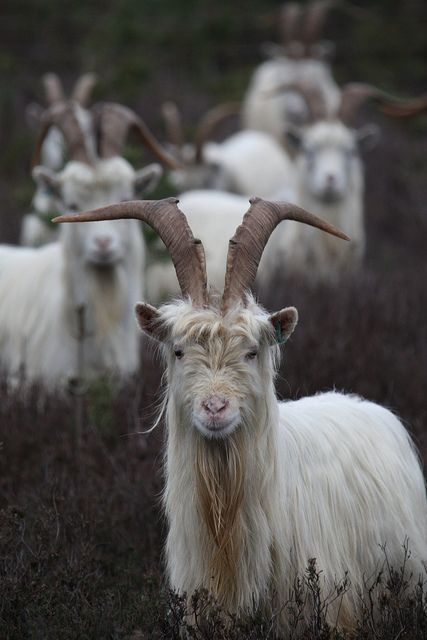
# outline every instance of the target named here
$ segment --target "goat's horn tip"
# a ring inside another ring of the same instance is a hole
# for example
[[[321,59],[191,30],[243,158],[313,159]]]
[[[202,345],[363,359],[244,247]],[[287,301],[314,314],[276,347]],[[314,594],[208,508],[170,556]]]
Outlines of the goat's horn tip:
[[[249,201],[251,205],[256,203],[262,200],[263,199],[257,196],[254,196],[249,198]]]

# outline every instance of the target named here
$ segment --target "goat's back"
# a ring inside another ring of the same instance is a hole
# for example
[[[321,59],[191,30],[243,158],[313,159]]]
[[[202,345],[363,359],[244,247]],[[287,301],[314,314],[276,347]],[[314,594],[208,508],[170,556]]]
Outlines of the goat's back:
[[[427,507],[424,480],[418,456],[408,433],[394,414],[383,407],[357,397],[330,392],[291,402],[280,403],[279,456],[284,501],[283,518],[285,544],[292,547],[293,565],[303,573],[309,558],[316,557],[318,566],[325,572],[327,581],[340,580],[348,570],[353,587],[363,588],[365,580],[373,579],[384,566],[385,556],[380,545],[385,545],[388,562],[396,568],[401,568],[404,559],[403,544],[408,540],[411,556],[408,565],[416,577],[423,571],[422,561],[427,559],[427,546],[425,540],[427,528]]]

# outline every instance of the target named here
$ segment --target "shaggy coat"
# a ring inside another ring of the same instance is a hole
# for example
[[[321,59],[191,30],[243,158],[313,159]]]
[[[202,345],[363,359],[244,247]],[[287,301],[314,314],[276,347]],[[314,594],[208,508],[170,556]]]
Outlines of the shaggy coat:
[[[92,230],[86,225],[77,225],[61,228],[61,240],[37,249],[0,246],[0,367],[12,383],[22,381],[32,382],[40,381],[50,389],[59,388],[78,375],[78,367],[83,364],[83,375],[90,377],[109,373],[126,375],[132,373],[138,367],[138,333],[133,314],[134,301],[141,295],[143,287],[142,279],[144,258],[144,246],[141,232],[137,221],[122,221],[114,226],[102,224],[94,228],[93,234],[111,234],[118,259],[112,264],[98,265],[88,260],[88,248]],[[77,309],[84,306],[84,362],[78,363],[79,333]]]
[[[279,353],[270,317],[249,298],[245,307],[238,305],[223,316],[215,307],[196,309],[184,301],[160,307],[156,321],[144,321],[141,304],[138,318],[143,329],[163,341],[167,367],[168,388],[164,406],[167,423],[166,483],[164,502],[169,525],[166,548],[167,568],[172,587],[188,594],[201,587],[208,588],[228,611],[283,607],[297,578],[303,574],[310,558],[315,557],[323,575],[325,594],[348,574],[352,587],[329,611],[329,621],[351,626],[358,612],[358,593],[384,566],[385,557],[380,545],[385,545],[389,564],[400,567],[404,557],[403,543],[408,540],[411,553],[407,567],[415,579],[424,574],[423,562],[426,558],[427,505],[425,487],[419,459],[409,436],[397,417],[385,408],[355,396],[329,392],[295,401],[277,402],[274,385]],[[202,399],[212,394],[223,394],[240,417],[231,433],[209,437],[198,428],[198,408]]]

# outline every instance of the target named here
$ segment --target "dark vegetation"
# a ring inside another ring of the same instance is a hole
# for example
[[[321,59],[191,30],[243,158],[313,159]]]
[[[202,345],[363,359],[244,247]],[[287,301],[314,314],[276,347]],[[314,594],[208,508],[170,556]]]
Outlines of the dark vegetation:
[[[185,603],[164,584],[161,553],[165,530],[160,507],[162,426],[146,436],[137,433],[151,426],[159,398],[161,367],[153,349],[144,341],[140,375],[117,391],[102,380],[85,395],[85,421],[79,449],[74,446],[74,398],[43,398],[39,388],[24,397],[0,389],[0,636],[11,640],[32,639],[177,638],[185,623]],[[94,68],[101,76],[97,97],[121,100],[137,109],[161,133],[157,108],[163,99],[176,96],[191,124],[206,107],[223,98],[240,99],[253,65],[259,60],[258,45],[264,38],[274,39],[274,25],[257,17],[278,5],[267,0],[222,4],[162,1],[89,3],[13,2],[6,0],[0,22],[0,115],[2,130],[0,162],[0,240],[15,241],[21,214],[29,204],[33,187],[28,172],[33,139],[24,122],[24,107],[31,100],[41,96],[39,76],[49,69],[59,72],[69,86],[80,71]],[[368,252],[365,271],[335,288],[287,279],[280,271],[270,289],[259,294],[269,310],[294,303],[300,311],[300,325],[286,348],[277,390],[282,398],[293,398],[334,387],[362,395],[391,407],[404,419],[419,446],[423,463],[427,463],[427,407],[425,386],[427,366],[427,259],[426,255],[427,227],[427,122],[424,116],[409,124],[390,123],[369,111],[361,119],[375,118],[383,127],[380,145],[366,157]],[[425,3],[384,0],[368,4],[373,17],[367,22],[353,22],[343,15],[333,16],[328,34],[337,42],[336,72],[339,80],[366,80],[407,95],[425,89]],[[398,572],[383,574],[384,595],[373,605],[377,611],[375,620],[368,600],[355,639],[427,638],[427,599],[421,586],[411,592]],[[227,628],[213,606],[207,623],[189,632],[197,639],[275,638],[271,619],[258,613],[250,620],[227,620]],[[315,597],[321,569],[311,564],[287,606],[291,620],[298,616],[298,604],[308,591],[318,605],[308,626],[296,625],[293,638],[344,638],[325,624],[322,600]],[[199,616],[210,602],[207,594],[197,594],[190,607]]]

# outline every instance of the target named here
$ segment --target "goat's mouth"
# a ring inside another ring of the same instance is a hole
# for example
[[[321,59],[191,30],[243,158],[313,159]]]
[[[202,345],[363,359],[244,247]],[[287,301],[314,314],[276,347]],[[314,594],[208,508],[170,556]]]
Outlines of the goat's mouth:
[[[210,438],[222,438],[228,436],[234,431],[241,421],[240,412],[237,411],[231,415],[229,415],[222,417],[208,417],[202,416],[196,413],[193,414],[193,423],[197,430],[204,436]]]
[[[344,195],[342,191],[333,187],[326,187],[320,191],[317,195],[318,199],[322,202],[326,204],[330,204],[339,202],[343,199]]]
[[[112,267],[116,265],[120,258],[118,254],[114,251],[104,251],[100,252],[92,252],[89,257],[89,262],[92,266],[97,267],[105,268]]]

